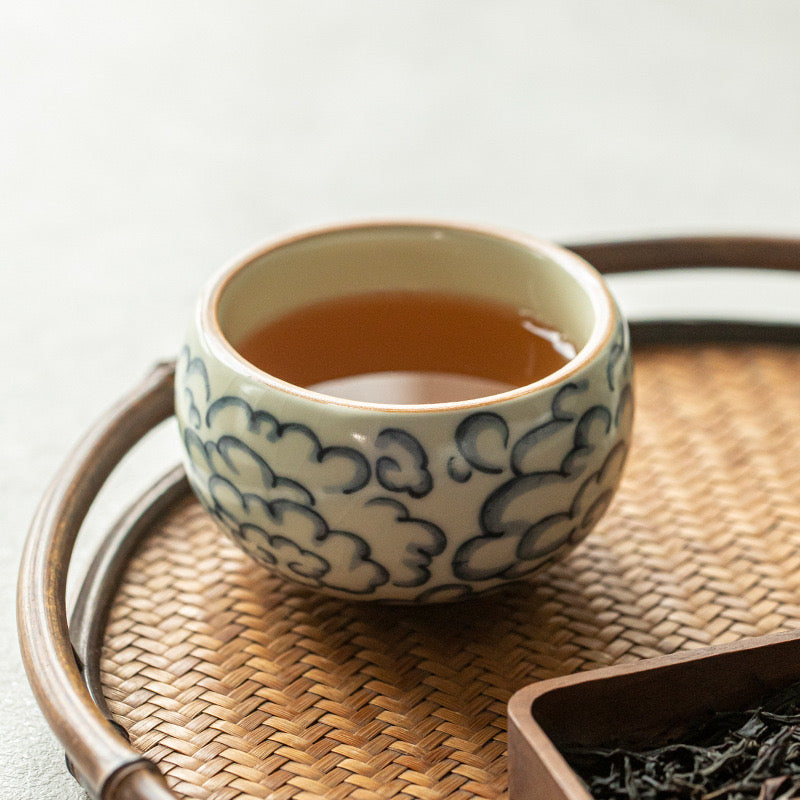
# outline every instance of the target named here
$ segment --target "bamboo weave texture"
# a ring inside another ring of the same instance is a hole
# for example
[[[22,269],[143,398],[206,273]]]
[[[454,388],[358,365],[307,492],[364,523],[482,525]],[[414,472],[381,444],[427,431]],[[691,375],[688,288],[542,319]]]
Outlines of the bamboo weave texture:
[[[357,605],[319,597],[271,577],[220,535],[194,500],[186,499],[159,520],[129,564],[110,611],[101,664],[104,689],[110,707],[139,750],[157,763],[178,796],[209,799],[266,798],[277,800],[412,798],[427,800],[506,797],[506,701],[529,682],[578,671],[800,626],[800,348],[702,345],[691,348],[653,347],[638,352],[635,381],[637,414],[633,447],[622,485],[608,514],[580,548],[525,584],[464,604],[421,608]]]

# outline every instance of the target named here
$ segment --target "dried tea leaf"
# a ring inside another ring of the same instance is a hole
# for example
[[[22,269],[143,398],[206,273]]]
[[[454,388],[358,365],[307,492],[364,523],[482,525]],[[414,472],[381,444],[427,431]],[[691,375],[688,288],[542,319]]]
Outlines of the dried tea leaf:
[[[762,706],[741,712],[721,712],[700,720],[682,737],[684,741],[666,743],[643,751],[620,748],[570,748],[563,753],[596,800],[789,800],[800,799],[800,684],[796,684],[765,700]]]

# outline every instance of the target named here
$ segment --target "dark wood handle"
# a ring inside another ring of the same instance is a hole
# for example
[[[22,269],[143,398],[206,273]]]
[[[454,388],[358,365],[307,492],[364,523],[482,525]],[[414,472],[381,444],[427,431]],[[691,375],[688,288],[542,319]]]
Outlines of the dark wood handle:
[[[172,414],[174,365],[162,363],[99,421],[78,444],[46,492],[34,518],[26,544],[20,568],[17,605],[18,625],[22,656],[31,686],[48,722],[64,746],[71,771],[94,799],[175,800],[155,766],[129,745],[91,699],[70,642],[66,604],[66,577],[75,541],[87,513],[104,482],[126,453],[149,431]]]
[[[700,236],[647,239],[566,245],[572,250],[588,261],[600,272],[606,274],[674,269],[686,267],[735,267],[797,271],[800,267],[800,239],[771,237],[723,236]]]
[[[665,239],[649,239],[567,245],[570,249],[585,259],[603,274],[612,274],[704,267],[792,271],[800,271],[800,239],[760,237],[678,237]],[[711,341],[736,342],[753,342],[760,341],[795,344],[800,342],[800,322],[771,322],[694,318],[664,319],[628,320],[634,345]]]

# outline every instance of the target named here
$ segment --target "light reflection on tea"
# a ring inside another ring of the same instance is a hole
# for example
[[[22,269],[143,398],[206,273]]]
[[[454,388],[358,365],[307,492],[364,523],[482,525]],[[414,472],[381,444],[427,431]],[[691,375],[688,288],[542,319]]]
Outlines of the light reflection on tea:
[[[576,352],[560,333],[540,324],[526,309],[470,296],[400,291],[388,291],[344,297],[304,306],[259,327],[236,346],[240,354],[257,368],[292,384],[351,400],[397,404],[436,403],[482,398],[535,382],[560,369]]]

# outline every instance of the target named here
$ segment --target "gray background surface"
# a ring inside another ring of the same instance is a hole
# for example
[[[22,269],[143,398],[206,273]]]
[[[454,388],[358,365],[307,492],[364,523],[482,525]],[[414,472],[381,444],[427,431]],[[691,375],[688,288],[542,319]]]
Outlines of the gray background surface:
[[[7,798],[82,798],[66,771],[60,750],[31,696],[18,654],[14,610],[16,573],[27,526],[46,485],[84,429],[155,361],[176,353],[195,298],[205,280],[233,256],[272,236],[316,225],[367,217],[415,216],[493,223],[565,242],[686,232],[800,234],[800,5],[794,0],[477,2],[473,1],[303,2],[53,2],[5,3],[0,18],[0,260],[3,292],[0,438],[2,479],[0,554],[0,796]],[[117,507],[178,458],[169,430],[104,491],[79,554],[83,559]],[[734,306],[767,295],[767,280],[744,293],[732,287],[707,292],[709,301],[726,292]],[[771,289],[789,314],[800,307],[796,284]],[[662,290],[620,288],[627,306],[660,298]]]

